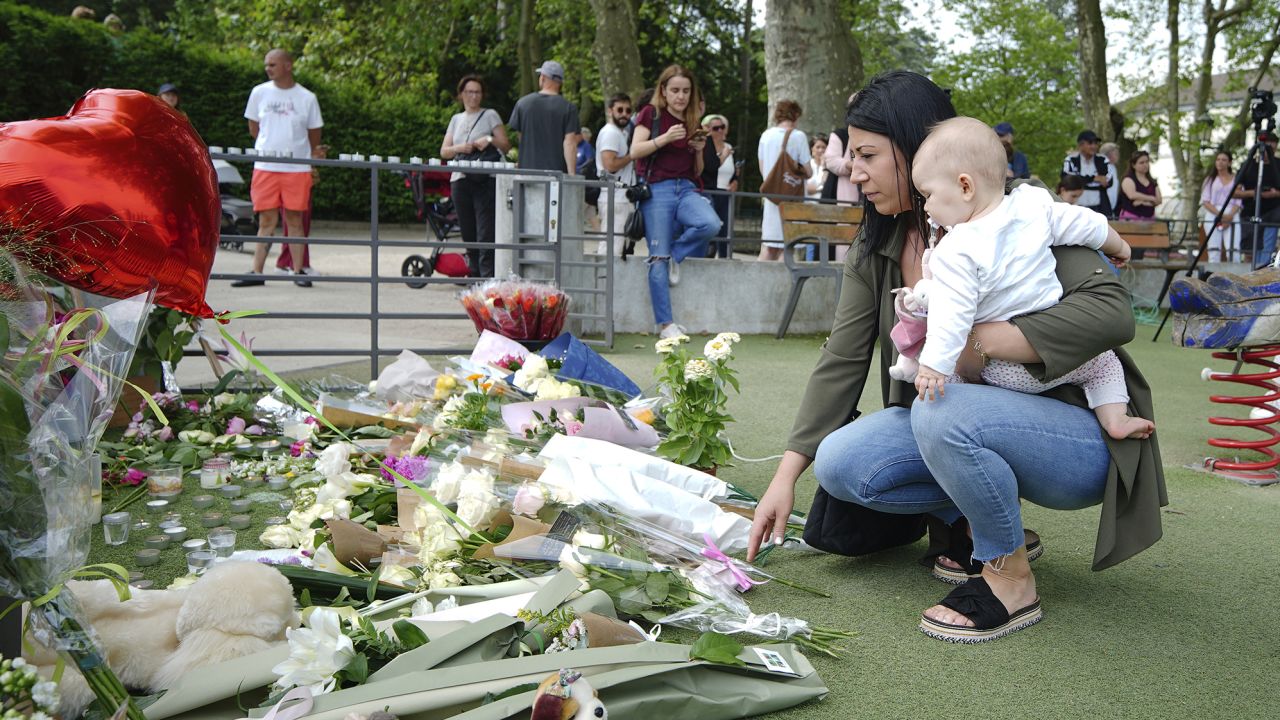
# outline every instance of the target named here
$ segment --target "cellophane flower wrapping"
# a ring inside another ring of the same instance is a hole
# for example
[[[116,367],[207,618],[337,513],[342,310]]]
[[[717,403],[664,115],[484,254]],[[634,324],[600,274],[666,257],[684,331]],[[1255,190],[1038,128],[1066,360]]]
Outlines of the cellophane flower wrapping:
[[[0,300],[1,340],[6,351],[0,361],[0,594],[27,600],[39,599],[87,562],[93,520],[89,460],[114,411],[127,372],[152,305],[150,293],[123,300],[105,298],[59,287],[45,288],[27,281],[17,286],[24,295]],[[91,629],[79,622],[79,607],[70,593],[62,592],[33,610],[37,640],[69,657],[94,687],[104,671]]]
[[[459,299],[478,332],[489,330],[511,339],[529,341],[546,341],[560,335],[567,317],[569,298],[563,291],[551,284],[523,280],[514,277],[506,280],[493,280],[473,286],[460,294]]]

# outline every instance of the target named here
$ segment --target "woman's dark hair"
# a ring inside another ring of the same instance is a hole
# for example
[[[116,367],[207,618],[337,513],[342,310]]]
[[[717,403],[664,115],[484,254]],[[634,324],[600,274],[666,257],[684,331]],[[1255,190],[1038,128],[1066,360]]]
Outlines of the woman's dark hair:
[[[1211,164],[1202,182],[1202,187],[1208,186],[1211,182],[1218,174],[1216,167],[1216,158],[1220,155],[1225,155],[1228,160],[1228,169],[1230,170],[1233,160],[1233,155],[1229,150],[1223,149],[1218,149],[1214,155],[1214,163]]]
[[[1071,174],[1062,176],[1057,186],[1057,193],[1060,194],[1064,191],[1082,191],[1086,189],[1087,183],[1084,177],[1078,175]]]
[[[923,198],[916,190],[912,179],[911,168],[915,153],[933,125],[957,115],[948,94],[923,75],[907,71],[890,71],[878,75],[859,91],[847,107],[846,124],[851,127],[886,136],[892,141],[895,163],[904,168],[907,188],[899,188],[901,198],[910,200],[911,206],[901,219],[878,214],[872,204],[864,201],[863,244],[856,261],[859,265],[873,254],[882,250],[889,241],[898,222],[912,222],[922,238],[927,238],[929,233]]]
[[[1136,150],[1131,155],[1129,159],[1127,176],[1132,179],[1137,183],[1137,174],[1134,166],[1139,159],[1146,158],[1150,161],[1150,152],[1143,150]],[[1155,186],[1159,183],[1151,173],[1149,167],[1147,175],[1151,186]]]
[[[477,74],[467,74],[461,78],[457,85],[456,95],[460,97],[465,89],[467,84],[473,82],[479,84],[482,93],[486,90],[483,78]]]

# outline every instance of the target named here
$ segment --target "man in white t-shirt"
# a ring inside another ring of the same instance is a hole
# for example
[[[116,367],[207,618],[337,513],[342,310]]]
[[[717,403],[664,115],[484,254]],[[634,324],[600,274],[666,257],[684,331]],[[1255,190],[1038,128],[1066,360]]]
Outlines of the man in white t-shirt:
[[[319,105],[315,95],[294,80],[291,55],[283,50],[273,49],[265,56],[264,69],[269,80],[252,89],[244,115],[258,155],[301,158],[320,157],[319,150],[322,122]],[[304,164],[255,162],[251,186],[251,197],[259,223],[258,237],[271,238],[278,224],[280,211],[284,212],[287,237],[306,237],[302,217],[309,208],[313,168]],[[311,282],[302,277],[305,243],[287,242],[298,287],[311,287]],[[270,246],[270,242],[259,242],[255,251],[252,274],[262,274]],[[264,285],[260,278],[233,281],[233,288]]]
[[[622,230],[629,214],[632,210],[632,204],[626,199],[625,188],[635,184],[635,169],[629,154],[629,140],[626,130],[632,115],[632,105],[630,97],[623,92],[610,97],[607,112],[608,121],[596,137],[596,165],[600,179],[614,182],[624,186],[615,188],[613,194],[613,208],[614,252],[620,256],[623,244]],[[597,203],[602,229],[608,228],[608,192],[602,190]],[[606,243],[601,240],[599,254],[605,254]]]

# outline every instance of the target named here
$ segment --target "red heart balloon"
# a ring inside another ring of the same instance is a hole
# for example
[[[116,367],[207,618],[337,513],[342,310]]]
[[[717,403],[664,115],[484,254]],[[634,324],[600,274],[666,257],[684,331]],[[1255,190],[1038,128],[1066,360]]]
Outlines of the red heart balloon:
[[[154,96],[134,90],[101,89],[88,92],[64,117],[0,124],[0,229],[17,230],[17,244],[6,248],[35,269],[79,289],[111,297],[128,298],[155,287],[157,304],[203,317],[213,316],[204,298],[220,230],[220,198],[215,174],[204,142],[185,117]]]

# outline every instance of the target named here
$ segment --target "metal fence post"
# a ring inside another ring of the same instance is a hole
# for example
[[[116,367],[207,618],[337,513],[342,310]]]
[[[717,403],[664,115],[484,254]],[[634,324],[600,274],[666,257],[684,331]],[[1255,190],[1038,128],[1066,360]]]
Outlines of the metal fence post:
[[[377,379],[379,372],[379,225],[379,173],[377,168],[370,168],[371,184],[370,188],[371,224],[371,259],[370,334],[370,379]]]

